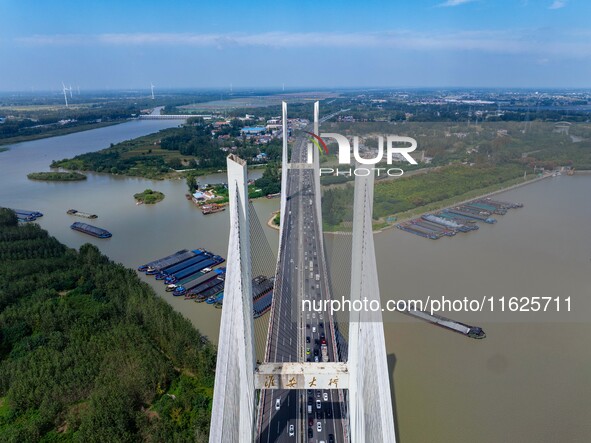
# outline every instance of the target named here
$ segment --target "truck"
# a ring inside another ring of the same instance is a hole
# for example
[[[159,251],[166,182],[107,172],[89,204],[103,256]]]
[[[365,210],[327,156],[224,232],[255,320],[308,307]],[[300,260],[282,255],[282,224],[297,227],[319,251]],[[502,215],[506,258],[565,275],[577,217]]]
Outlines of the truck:
[[[329,361],[328,354],[327,346],[326,344],[322,344],[321,347],[321,352],[322,360],[323,362],[327,362]]]

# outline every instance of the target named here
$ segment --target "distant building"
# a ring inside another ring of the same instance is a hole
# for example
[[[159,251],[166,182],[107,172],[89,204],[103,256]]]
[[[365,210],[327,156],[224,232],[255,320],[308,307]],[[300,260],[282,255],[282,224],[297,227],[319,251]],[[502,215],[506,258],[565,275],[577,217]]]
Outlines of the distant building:
[[[255,126],[251,127],[244,127],[241,129],[241,133],[245,135],[258,135],[262,134],[266,131],[266,127],[262,126]]]
[[[211,199],[216,198],[216,196],[213,192],[209,191],[196,191],[192,196],[193,200],[195,203],[204,202]]]

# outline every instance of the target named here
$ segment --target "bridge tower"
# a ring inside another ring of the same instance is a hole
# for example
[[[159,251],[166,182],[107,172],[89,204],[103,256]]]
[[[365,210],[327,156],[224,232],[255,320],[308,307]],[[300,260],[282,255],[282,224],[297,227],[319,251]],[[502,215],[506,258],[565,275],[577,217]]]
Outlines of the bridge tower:
[[[351,309],[349,329],[348,363],[349,377],[349,423],[351,435],[351,442],[382,442],[395,443],[396,439],[385,344],[381,310],[367,311]],[[372,301],[380,302],[380,297],[372,225],[374,182],[373,174],[366,176],[355,176],[352,252],[351,288],[351,303],[367,298],[369,307]]]
[[[209,443],[248,443],[253,440],[254,432],[255,399],[254,380],[255,361],[250,244],[249,212],[246,162],[235,155],[229,155],[227,159],[230,225],[224,295],[224,306],[222,313],[218,349],[211,425]]]

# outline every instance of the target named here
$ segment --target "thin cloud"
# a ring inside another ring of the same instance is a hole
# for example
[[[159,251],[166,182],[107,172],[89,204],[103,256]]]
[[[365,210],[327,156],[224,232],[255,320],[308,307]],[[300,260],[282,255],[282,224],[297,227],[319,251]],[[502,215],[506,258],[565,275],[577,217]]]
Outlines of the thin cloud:
[[[552,10],[564,8],[565,7],[567,3],[566,0],[554,0],[554,2],[547,8]]]
[[[473,2],[474,0],[448,0],[438,5],[440,7],[454,7]]]
[[[194,33],[118,33],[83,35],[73,34],[51,35],[36,35],[14,39],[17,44],[29,46],[134,46],[173,46],[210,47],[222,50],[234,47],[293,48],[341,48],[346,49],[367,48],[428,51],[473,51],[502,54],[559,54],[563,56],[578,56],[591,55],[591,47],[581,43],[574,30],[569,34],[563,33],[560,38],[547,39],[544,32],[534,30],[506,31],[493,31],[481,30],[475,31],[438,32],[421,33],[412,31],[332,33],[315,32],[303,33],[272,32],[247,34],[239,33],[198,34]]]

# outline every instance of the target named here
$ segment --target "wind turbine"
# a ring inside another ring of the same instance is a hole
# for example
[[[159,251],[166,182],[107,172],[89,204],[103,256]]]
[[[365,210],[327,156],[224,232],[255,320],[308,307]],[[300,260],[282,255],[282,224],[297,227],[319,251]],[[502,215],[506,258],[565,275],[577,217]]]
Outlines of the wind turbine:
[[[63,82],[62,83],[63,91],[65,103],[65,106],[68,107],[67,92],[68,91]]]
[[[155,99],[154,94],[154,86],[152,82],[151,83],[151,97],[153,101]]]
[[[69,88],[70,98],[74,97],[73,96],[72,91],[72,87],[70,84]]]

